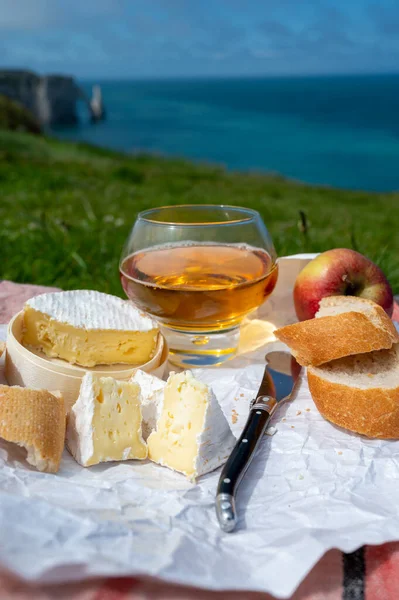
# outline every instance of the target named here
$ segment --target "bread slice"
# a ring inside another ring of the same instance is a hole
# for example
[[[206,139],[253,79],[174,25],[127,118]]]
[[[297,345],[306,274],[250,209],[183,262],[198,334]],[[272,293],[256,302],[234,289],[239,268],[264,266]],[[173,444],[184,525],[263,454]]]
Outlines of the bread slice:
[[[308,367],[308,380],[310,392],[319,411],[326,419],[339,426],[360,434],[373,438],[399,438],[399,344],[395,344],[391,349],[376,351],[370,353],[350,356],[336,360],[318,367]]]
[[[66,416],[63,397],[59,392],[51,393],[45,390],[32,390],[16,386],[11,387],[4,385],[0,385],[0,437],[9,442],[15,443],[27,449],[27,461],[41,471],[54,472],[58,471],[65,440]]]
[[[298,362],[303,366],[316,366],[342,357],[391,348],[393,344],[399,342],[399,336],[391,320],[382,308],[370,300],[349,296],[332,296],[321,300],[320,307],[315,319],[304,321],[283,327],[274,332],[277,338],[288,345]]]
[[[328,316],[333,316],[351,311],[365,313],[374,308],[378,308],[378,313],[382,313],[387,316],[387,314],[382,307],[371,300],[355,296],[346,296],[339,295],[335,296],[323,297],[319,304],[319,309],[315,316],[316,318]]]

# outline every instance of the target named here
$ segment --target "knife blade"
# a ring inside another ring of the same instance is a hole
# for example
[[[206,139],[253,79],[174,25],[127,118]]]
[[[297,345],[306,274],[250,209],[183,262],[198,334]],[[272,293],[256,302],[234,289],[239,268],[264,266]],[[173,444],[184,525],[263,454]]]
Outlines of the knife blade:
[[[266,354],[266,365],[262,380],[256,397],[251,401],[248,419],[242,433],[223,468],[218,482],[216,498],[216,512],[220,527],[224,531],[230,533],[235,529],[238,520],[236,506],[236,495],[238,487],[248,468],[262,439],[268,424],[275,410],[291,396],[300,373],[301,367],[289,352],[281,351],[274,351]]]

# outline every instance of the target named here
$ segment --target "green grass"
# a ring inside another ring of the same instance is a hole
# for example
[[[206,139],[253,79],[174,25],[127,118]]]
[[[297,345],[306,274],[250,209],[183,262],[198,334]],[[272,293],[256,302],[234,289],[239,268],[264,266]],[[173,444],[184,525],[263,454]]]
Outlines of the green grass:
[[[260,211],[274,240],[278,255],[320,251],[335,247],[353,248],[368,256],[380,265],[389,277],[395,293],[399,293],[399,194],[352,192],[305,185],[275,176],[230,173],[216,166],[196,165],[183,160],[146,156],[131,157],[81,144],[73,144],[20,133],[0,131],[0,278],[17,281],[59,286],[65,289],[91,288],[122,295],[118,274],[118,264],[121,248],[138,212],[153,206],[186,203],[222,203],[247,206]],[[308,227],[306,233],[301,223],[300,210],[306,217]]]
[[[5,130],[9,130],[24,131],[30,133],[37,134],[41,134],[41,128],[38,122],[30,112],[20,104],[0,94],[0,129]]]

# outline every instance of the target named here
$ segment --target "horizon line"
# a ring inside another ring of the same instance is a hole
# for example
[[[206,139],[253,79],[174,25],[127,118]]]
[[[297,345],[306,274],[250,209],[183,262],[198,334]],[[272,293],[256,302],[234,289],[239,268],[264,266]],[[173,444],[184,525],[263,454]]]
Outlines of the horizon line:
[[[97,76],[71,76],[81,81],[92,81],[96,80],[109,81],[155,81],[153,82],[162,81],[207,80],[211,79],[213,80],[260,79],[296,79],[319,78],[359,77],[399,76],[399,71],[357,71],[353,72],[308,73],[298,74],[287,74],[283,73],[279,74],[207,74],[185,75],[140,75],[118,76],[97,75]]]
[[[116,76],[112,74],[82,75],[75,74],[71,71],[46,71],[36,70],[33,68],[17,66],[8,66],[2,67],[0,63],[0,71],[24,71],[33,73],[42,76],[58,75],[68,77],[68,76],[81,81],[92,81],[96,80],[111,81],[159,81],[223,79],[227,80],[242,79],[295,79],[318,78],[353,77],[358,77],[371,76],[375,77],[394,76],[399,75],[399,70],[373,71],[360,70],[354,71],[313,72],[309,73],[241,73],[227,74],[219,73],[177,74],[151,74],[145,75],[141,74],[121,75]]]

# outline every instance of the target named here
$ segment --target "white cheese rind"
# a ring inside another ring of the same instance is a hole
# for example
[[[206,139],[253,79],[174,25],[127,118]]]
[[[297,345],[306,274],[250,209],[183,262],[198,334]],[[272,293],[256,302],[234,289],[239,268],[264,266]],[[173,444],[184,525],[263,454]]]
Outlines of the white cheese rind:
[[[227,420],[222,410],[212,389],[209,387],[209,395],[208,406],[205,415],[205,420],[203,430],[197,438],[198,447],[199,447],[195,468],[196,473],[195,478],[214,470],[225,463],[236,443],[236,439],[233,435]]]
[[[70,291],[48,293],[37,296],[27,301],[26,305],[42,313],[59,322],[88,330],[106,330],[137,331],[144,332],[159,328],[156,322],[139,310],[129,301],[110,295],[91,290],[74,290]]]
[[[163,396],[166,382],[153,375],[147,373],[141,370],[137,370],[134,375],[130,378],[130,381],[138,384],[141,389],[142,425],[143,440],[147,440],[151,432],[156,429],[156,425],[162,408]]]
[[[88,463],[94,452],[93,439],[93,424],[95,397],[94,386],[94,379],[92,373],[86,373],[82,380],[79,396],[76,402],[73,406],[68,416],[66,436],[66,443],[68,448],[78,463],[84,466]]]

